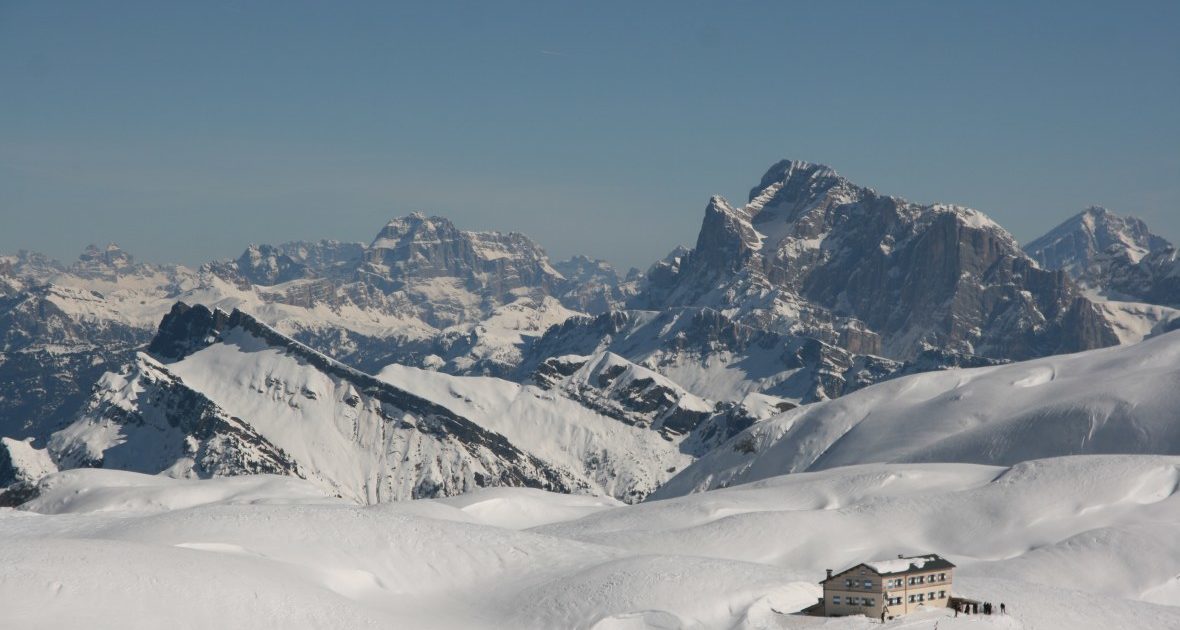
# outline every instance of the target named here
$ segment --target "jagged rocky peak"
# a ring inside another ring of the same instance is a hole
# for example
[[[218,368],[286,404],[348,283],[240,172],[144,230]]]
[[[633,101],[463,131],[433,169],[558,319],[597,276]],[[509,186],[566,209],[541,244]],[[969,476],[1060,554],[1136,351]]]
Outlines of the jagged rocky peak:
[[[1092,206],[1065,221],[1044,235],[1025,245],[1024,250],[1044,268],[1065,270],[1075,279],[1094,287],[1105,273],[1105,259],[1113,257],[1125,259],[1132,264],[1137,263],[1146,256],[1169,249],[1172,245],[1167,240],[1151,232],[1145,222],[1135,217],[1125,217],[1099,206]]]
[[[762,177],[758,185],[750,190],[748,202],[754,202],[768,193],[777,196],[779,201],[797,201],[808,202],[819,198],[834,188],[851,185],[849,181],[827,165],[784,159],[771,166]]]
[[[179,360],[192,353],[215,342],[217,334],[226,328],[231,316],[220,309],[212,309],[200,304],[191,306],[183,302],[177,302],[161,321],[156,335],[147,348],[148,353],[158,359],[165,361]]]
[[[79,262],[86,264],[99,264],[116,268],[125,268],[134,264],[133,257],[118,245],[112,242],[101,248],[94,244],[90,244],[79,257]]]
[[[713,196],[706,207],[702,227],[698,235],[695,251],[699,265],[706,265],[713,269],[736,272],[749,263],[752,257],[761,250],[763,243],[763,235],[753,228],[751,221],[754,215],[753,209],[746,207],[736,208],[720,196]]]
[[[1038,269],[1008,232],[979,211],[950,204],[917,204],[856,185],[825,165],[788,160],[774,164],[751,191],[749,203],[737,208],[718,196],[710,200],[694,250],[654,266],[637,307],[657,309],[680,306],[707,306],[734,314],[737,321],[772,330],[810,336],[852,350],[909,361],[929,347],[944,347],[956,352],[1006,358],[1023,358],[1117,343],[1113,329],[1066,277]]]
[[[451,237],[449,241],[455,240],[458,230],[451,221],[443,217],[427,217],[424,213],[414,212],[408,215],[393,218],[383,227],[370,244],[368,249],[375,250],[402,250],[415,244],[429,242],[432,238],[445,235]]]
[[[270,245],[259,245],[251,244],[236,261],[238,272],[252,283],[266,285],[272,285],[307,276],[307,266],[287,255],[280,249]]]
[[[488,262],[509,259],[532,260],[548,259],[541,247],[524,235],[514,232],[503,233],[495,231],[482,232],[459,230],[449,219],[438,216],[428,217],[421,212],[415,213],[390,220],[369,246],[371,260],[382,261],[407,262],[416,257],[424,257],[427,262],[440,261],[448,263],[484,261]]]
[[[137,268],[133,256],[114,243],[110,243],[103,247],[91,244],[80,254],[78,260],[69,268],[73,273],[84,276],[89,275],[99,275],[108,276],[131,272]]]
[[[524,234],[514,233],[461,231],[447,218],[414,213],[389,221],[372,242],[365,255],[366,272],[399,286],[408,280],[414,281],[453,277],[464,281],[468,289],[510,292],[516,289],[539,289],[549,295],[563,277],[550,265],[544,250]]]

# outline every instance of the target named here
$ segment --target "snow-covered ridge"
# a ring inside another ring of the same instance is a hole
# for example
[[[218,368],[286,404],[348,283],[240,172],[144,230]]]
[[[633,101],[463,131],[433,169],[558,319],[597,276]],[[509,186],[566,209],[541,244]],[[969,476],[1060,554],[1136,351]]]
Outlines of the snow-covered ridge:
[[[49,451],[59,467],[100,466],[181,476],[208,477],[266,471],[308,478],[342,496],[363,502],[452,495],[480,487],[510,485],[607,495],[630,502],[641,500],[711,445],[767,415],[770,398],[720,409],[682,390],[663,377],[635,366],[629,383],[644,382],[652,394],[679,394],[657,415],[658,428],[586,407],[563,391],[551,392],[489,377],[455,377],[394,364],[375,377],[349,367],[295,341],[241,310],[230,312],[178,303],[162,322],[153,343],[122,373],[105,375],[78,421],[51,436]]]
[[[662,375],[633,363],[611,352],[604,352],[592,357],[565,356],[548,360],[540,369],[538,381],[550,387],[558,386],[574,399],[582,401],[612,416],[641,426],[681,435],[690,431],[703,419],[717,410],[716,404],[694,395]],[[567,378],[559,378],[572,369]]]
[[[1005,465],[1029,459],[1076,454],[1111,453],[1180,454],[1180,425],[1175,420],[1175,410],[1180,408],[1180,334],[1177,330],[1136,344],[985,368],[951,370],[914,375],[874,385],[835,400],[803,406],[757,424],[707,454],[656,492],[663,497],[761,479],[779,474],[873,462],[947,461]]]
[[[569,382],[550,384],[551,391],[492,378],[456,377],[393,364],[377,378],[347,366],[285,336],[242,310],[226,311],[176,303],[147,350],[122,372],[105,374],[77,421],[50,436],[49,453],[58,467],[98,466],[181,476],[207,477],[263,472],[288,474],[313,480],[336,494],[364,502],[451,495],[478,487],[517,485],[608,495],[630,502],[641,500],[709,448],[790,403],[767,396],[750,396],[740,404],[716,404],[690,394],[665,377],[610,354],[580,362]]]
[[[657,372],[631,362],[607,350],[591,356],[566,355],[545,360],[534,372],[533,379],[540,387],[552,391],[604,416],[659,436],[665,442],[676,446],[682,454],[697,457],[754,423],[795,406],[795,402],[774,396],[751,393],[736,401],[712,401],[695,395]]]
[[[50,451],[60,466],[95,465],[187,476],[216,476],[257,472],[250,467],[269,449],[279,455],[283,464],[270,471],[310,478],[336,493],[364,503],[454,494],[477,487],[500,485],[544,487],[567,492],[586,489],[571,471],[559,470],[516,447],[502,435],[486,429],[443,406],[341,364],[281,334],[240,310],[232,313],[178,304],[164,321],[149,350],[166,365],[144,354],[126,374],[106,376],[80,419],[50,439]],[[221,444],[247,434],[246,442],[228,452]]]
[[[609,496],[631,503],[640,501],[695,458],[682,444],[683,435],[672,439],[661,433],[590,406],[560,390],[552,391],[491,377],[453,376],[396,364],[382,370],[378,378],[436,402],[488,429],[503,435],[520,448],[583,480],[588,492]]]

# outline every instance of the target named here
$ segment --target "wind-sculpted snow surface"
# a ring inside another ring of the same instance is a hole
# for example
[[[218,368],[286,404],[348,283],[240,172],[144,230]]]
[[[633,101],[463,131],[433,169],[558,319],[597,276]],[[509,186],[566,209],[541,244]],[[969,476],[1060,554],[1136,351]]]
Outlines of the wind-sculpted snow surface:
[[[665,497],[746,482],[782,474],[869,462],[962,462],[1006,465],[1030,459],[1065,455],[1111,453],[1180,454],[1180,387],[1180,332],[1173,332],[1135,344],[993,367],[920,374],[882,383],[834,400],[800,407],[749,428],[705,456],[661,488],[656,496]]]
[[[1027,462],[1011,468],[956,464],[879,464],[776,477],[752,484],[639,505],[518,488],[483,489],[459,497],[364,506],[322,495],[316,485],[288,477],[256,476],[208,480],[181,480],[116,471],[75,469],[42,479],[37,498],[18,509],[0,509],[0,600],[6,625],[23,628],[471,628],[735,628],[867,629],[880,625],[866,618],[822,619],[791,614],[815,601],[824,570],[903,553],[940,553],[958,565],[953,593],[1007,605],[1009,615],[955,617],[946,609],[930,609],[890,623],[908,630],[1051,630],[1168,629],[1180,627],[1180,547],[1174,534],[1180,526],[1180,457],[1084,456]]]

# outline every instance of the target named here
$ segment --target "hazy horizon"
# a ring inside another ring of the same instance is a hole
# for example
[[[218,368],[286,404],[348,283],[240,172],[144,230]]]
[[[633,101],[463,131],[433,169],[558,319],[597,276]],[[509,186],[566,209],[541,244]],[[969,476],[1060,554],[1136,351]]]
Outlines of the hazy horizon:
[[[448,217],[463,229],[517,231],[531,236],[557,260],[578,253],[644,269],[677,245],[694,243],[708,197],[717,193],[739,203],[768,166],[782,157],[825,163],[860,185],[919,202],[953,202],[984,211],[1025,243],[1092,204],[1141,218],[1159,235],[1180,241],[1180,77],[1180,42],[1170,31],[1180,19],[1180,4],[1139,2],[1134,10],[1099,3],[873,4],[798,5],[763,3],[724,6],[662,3],[596,6],[351,3],[164,4],[147,2],[97,3],[0,3],[0,79],[7,88],[0,109],[0,253],[34,249],[69,263],[89,243],[116,242],[142,261],[194,264],[238,255],[248,244],[327,239],[368,242],[388,219],[415,211]]]
[[[476,231],[520,232],[536,241],[546,252],[552,260],[566,260],[573,256],[582,255],[590,258],[606,260],[616,267],[621,274],[625,274],[633,267],[644,271],[678,246],[693,247],[707,203],[701,203],[699,216],[697,216],[692,238],[675,244],[663,251],[653,253],[651,260],[641,264],[621,265],[615,261],[591,251],[574,251],[558,255],[527,231],[498,229],[494,227],[478,228],[462,224],[451,217],[424,209],[417,209],[393,215],[373,227],[370,234],[349,238],[331,237],[310,235],[305,237],[280,240],[257,240],[242,243],[238,249],[227,254],[190,260],[168,259],[146,259],[133,249],[118,240],[108,241],[90,241],[81,245],[74,251],[56,255],[47,250],[25,247],[10,250],[0,251],[0,255],[16,253],[20,250],[28,250],[46,255],[68,265],[77,259],[86,248],[92,245],[101,248],[113,243],[132,256],[138,262],[145,262],[155,264],[179,264],[195,268],[207,262],[235,258],[252,245],[277,245],[294,241],[304,241],[311,242],[325,240],[362,243],[367,246],[388,221],[398,217],[402,217],[416,212],[432,217],[438,216],[452,221],[458,229]],[[1022,245],[1042,235],[1043,233],[1025,236],[1013,234]],[[925,204],[938,203],[957,203],[952,200],[910,200]],[[1081,208],[1076,212],[1062,218],[1050,228],[1056,226],[1087,208]],[[1177,240],[1166,234],[1162,234],[1148,222],[1153,232],[1173,242]],[[887,191],[876,190],[883,194],[905,198],[905,195],[894,194]],[[1117,214],[1135,217],[1111,208],[1107,208]],[[745,196],[741,196],[741,203],[745,203]],[[732,203],[737,198],[728,198]]]

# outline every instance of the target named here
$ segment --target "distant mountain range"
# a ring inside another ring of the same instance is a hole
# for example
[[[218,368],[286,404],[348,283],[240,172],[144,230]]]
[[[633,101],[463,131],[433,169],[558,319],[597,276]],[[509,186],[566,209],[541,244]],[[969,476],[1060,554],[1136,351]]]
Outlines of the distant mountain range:
[[[141,264],[116,246],[90,247],[70,266],[24,251],[0,259],[0,436],[11,438],[0,451],[0,484],[18,479],[28,457],[62,467],[103,466],[177,475],[214,476],[264,470],[307,477],[359,502],[451,494],[480,485],[525,485],[638,500],[666,484],[685,466],[699,468],[743,432],[756,432],[796,406],[828,401],[897,377],[947,369],[981,367],[1131,343],[1172,330],[1180,319],[1180,268],[1174,247],[1141,222],[1090,207],[1024,248],[1002,227],[975,210],[947,204],[919,205],[856,185],[826,166],[785,160],[770,167],[741,207],[716,196],[708,202],[696,244],[670,252],[644,272],[619,273],[606,262],[581,256],[555,263],[524,234],[462,231],[446,219],[415,214],[391,220],[369,244],[322,241],[250,246],[237,258],[198,267]]]

